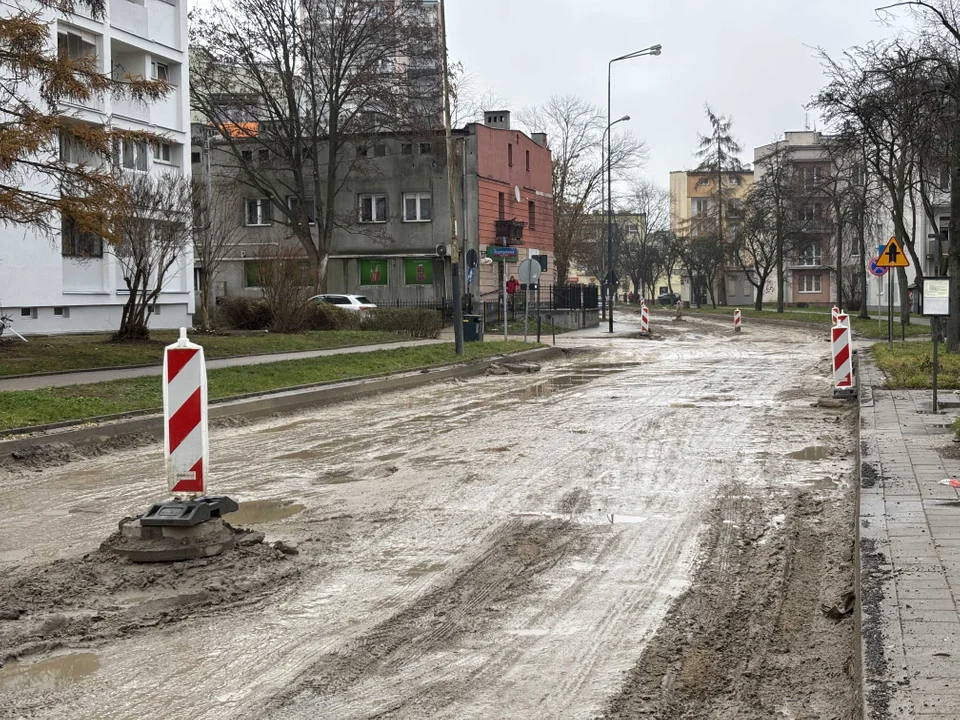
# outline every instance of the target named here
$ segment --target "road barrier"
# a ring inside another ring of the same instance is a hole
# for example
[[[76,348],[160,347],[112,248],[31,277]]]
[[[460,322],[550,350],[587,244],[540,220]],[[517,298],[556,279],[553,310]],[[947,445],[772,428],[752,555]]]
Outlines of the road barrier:
[[[845,314],[841,313],[837,316],[837,323],[831,328],[832,340],[832,352],[834,376],[834,397],[851,397],[856,395],[856,389],[854,384],[853,373],[851,330],[848,324],[849,320]]]
[[[734,332],[740,332],[741,330],[742,318],[740,309],[736,309],[734,313]]]
[[[641,328],[640,332],[643,334],[649,334],[649,310],[646,305],[642,305],[641,310]]]
[[[831,309],[832,320],[832,324],[834,327],[837,323],[838,316],[840,315],[841,311],[837,306],[833,306]]]
[[[205,486],[204,474],[208,464],[208,433],[207,382],[203,348],[188,341],[185,328],[181,328],[178,341],[164,349],[163,379],[164,436],[165,468],[170,492],[176,495],[187,494],[203,494]]]

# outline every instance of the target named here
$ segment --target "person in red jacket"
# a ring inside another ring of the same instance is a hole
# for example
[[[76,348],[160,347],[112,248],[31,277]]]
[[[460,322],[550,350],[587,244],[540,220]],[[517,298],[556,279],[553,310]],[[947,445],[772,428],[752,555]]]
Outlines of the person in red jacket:
[[[512,295],[516,293],[519,288],[519,283],[512,274],[506,284],[506,289],[508,294]]]

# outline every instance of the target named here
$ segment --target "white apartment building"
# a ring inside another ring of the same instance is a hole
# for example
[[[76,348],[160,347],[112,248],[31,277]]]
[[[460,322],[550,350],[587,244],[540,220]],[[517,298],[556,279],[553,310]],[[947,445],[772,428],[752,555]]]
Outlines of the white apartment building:
[[[109,123],[116,127],[148,131],[164,138],[157,144],[133,143],[120,149],[119,163],[129,171],[153,173],[189,173],[189,91],[187,15],[186,0],[107,0],[105,17],[96,20],[87,14],[50,15],[50,49],[96,55],[100,69],[119,79],[128,74],[167,79],[174,87],[164,99],[147,105],[105,96],[84,106],[63,104],[77,119],[92,123]],[[68,223],[63,223],[60,232],[44,233],[31,228],[0,226],[0,307],[6,315],[12,316],[14,329],[23,334],[45,334],[116,330],[127,295],[122,270],[106,241],[72,233]],[[191,325],[194,308],[193,254],[189,248],[167,274],[161,294],[151,311],[150,328],[173,328]],[[83,150],[61,143],[61,158],[68,160]]]

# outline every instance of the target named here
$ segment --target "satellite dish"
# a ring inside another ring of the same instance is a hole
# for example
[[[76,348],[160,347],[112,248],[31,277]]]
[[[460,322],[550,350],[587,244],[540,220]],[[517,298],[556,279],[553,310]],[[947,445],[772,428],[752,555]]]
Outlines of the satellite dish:
[[[519,186],[515,186],[515,198],[518,203],[521,201],[521,192]]]

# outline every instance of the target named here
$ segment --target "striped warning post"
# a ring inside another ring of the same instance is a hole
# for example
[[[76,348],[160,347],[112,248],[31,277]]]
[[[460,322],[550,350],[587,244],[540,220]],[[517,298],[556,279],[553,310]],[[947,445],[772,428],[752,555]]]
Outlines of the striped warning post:
[[[203,348],[188,341],[185,328],[181,328],[178,341],[164,349],[163,386],[165,466],[169,489],[174,494],[204,494],[208,453],[207,384]]]
[[[734,313],[734,332],[740,332],[741,330],[742,320],[741,313],[740,309],[736,309]]]
[[[845,327],[850,328],[850,316],[841,310],[840,310],[838,314],[834,323],[836,325],[840,325]]]
[[[841,310],[837,306],[833,306],[831,310],[832,318],[832,325],[836,325],[839,314],[840,316]]]
[[[641,328],[640,332],[644,334],[649,334],[649,310],[646,305],[642,305],[641,310]]]
[[[832,352],[834,375],[834,397],[852,396],[856,394],[853,378],[852,347],[850,328],[840,323],[838,317],[838,323],[831,329],[832,337]]]

